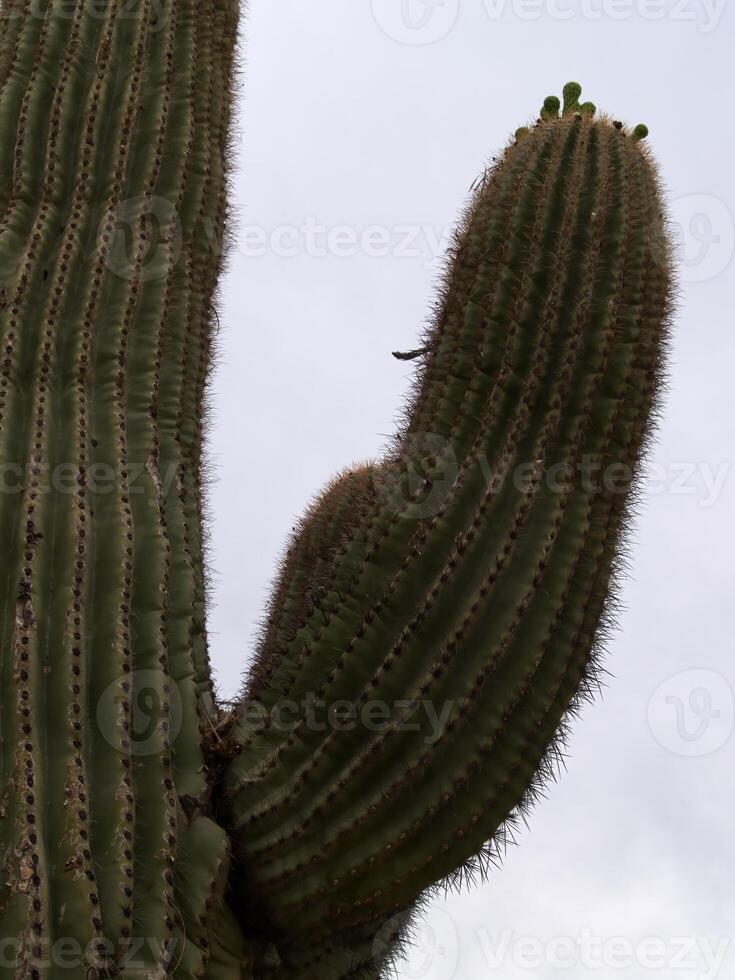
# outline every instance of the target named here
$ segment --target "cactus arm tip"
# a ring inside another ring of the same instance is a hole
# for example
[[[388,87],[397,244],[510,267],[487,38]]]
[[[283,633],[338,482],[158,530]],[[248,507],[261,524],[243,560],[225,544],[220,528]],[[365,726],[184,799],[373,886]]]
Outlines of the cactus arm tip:
[[[565,115],[574,112],[579,111],[580,105],[579,100],[582,93],[582,86],[577,82],[571,81],[564,86],[563,93],[563,111]]]

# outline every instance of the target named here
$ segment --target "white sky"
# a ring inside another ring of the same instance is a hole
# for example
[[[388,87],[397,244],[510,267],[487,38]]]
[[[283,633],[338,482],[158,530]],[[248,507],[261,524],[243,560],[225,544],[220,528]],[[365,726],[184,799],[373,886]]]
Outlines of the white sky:
[[[611,645],[608,667],[613,675],[604,698],[575,726],[567,772],[535,812],[502,867],[485,887],[435,903],[415,951],[399,972],[401,980],[546,980],[550,978],[733,980],[735,973],[734,725],[733,532],[735,525],[733,276],[735,193],[732,183],[735,13],[723,0],[263,0],[251,0],[235,143],[234,232],[237,238],[220,296],[221,356],[212,398],[212,554],[217,602],[210,619],[214,661],[223,695],[233,694],[248,660],[276,557],[294,518],[335,469],[377,453],[393,427],[411,369],[390,358],[393,349],[411,349],[430,306],[444,237],[486,159],[572,77],[584,84],[584,97],[631,123],[648,122],[681,233],[682,296],[665,418],[651,462],[657,467],[632,539],[632,573],[625,585],[621,631]]]

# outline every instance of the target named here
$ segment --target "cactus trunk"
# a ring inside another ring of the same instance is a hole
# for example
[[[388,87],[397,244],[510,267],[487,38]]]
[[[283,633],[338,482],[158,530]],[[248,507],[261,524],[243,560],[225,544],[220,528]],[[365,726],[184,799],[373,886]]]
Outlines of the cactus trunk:
[[[435,322],[424,338],[413,398],[394,446],[380,460],[342,474],[308,510],[284,559],[247,689],[228,715],[215,703],[207,654],[201,458],[206,387],[213,339],[212,305],[222,254],[237,4],[182,0],[41,2],[10,1],[3,8],[0,50],[0,457],[3,484],[0,494],[0,936],[16,957],[0,976],[56,978],[60,947],[79,958],[78,976],[376,979],[398,950],[419,899],[438,882],[481,874],[554,763],[554,751],[570,713],[592,689],[628,503],[661,377],[672,286],[661,199],[641,128],[631,133],[580,103],[578,86],[546,102],[537,126],[522,130],[477,188],[457,233]]]
[[[220,261],[225,204],[225,165],[236,7],[189,0],[131,5],[54,2],[5,10],[0,108],[3,217],[0,232],[2,371],[0,395],[0,455],[5,466],[0,518],[3,556],[0,609],[0,693],[2,704],[0,856],[4,862],[0,906],[4,934],[23,938],[19,976],[51,976],[50,953],[59,938],[94,951],[99,964],[124,959],[127,945],[145,940],[135,957],[153,972],[204,960],[205,908],[227,875],[227,835],[205,817],[209,795],[203,736],[216,719],[206,652],[200,469],[202,403],[211,343],[211,304]],[[181,880],[176,857],[196,853],[197,872]],[[178,891],[187,893],[183,920]]]

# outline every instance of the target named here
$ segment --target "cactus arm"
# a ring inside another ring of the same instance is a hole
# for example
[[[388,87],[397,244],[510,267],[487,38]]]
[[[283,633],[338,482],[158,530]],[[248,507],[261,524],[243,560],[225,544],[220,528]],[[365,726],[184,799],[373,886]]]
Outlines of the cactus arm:
[[[659,382],[671,299],[671,278],[659,193],[649,156],[611,122],[569,110],[562,119],[550,116],[518,141],[478,191],[456,242],[448,285],[398,453],[383,462],[387,477],[403,463],[428,474],[428,486],[446,484],[433,514],[384,494],[352,537],[334,571],[334,589],[308,615],[276,664],[270,688],[258,693],[259,703],[273,714],[283,696],[299,704],[313,690],[328,703],[390,705],[393,723],[373,735],[359,724],[345,733],[314,725],[305,711],[287,732],[272,724],[240,731],[241,750],[227,774],[234,830],[249,889],[267,900],[271,925],[297,964],[313,949],[349,948],[395,914],[411,908],[422,892],[444,877],[483,870],[482,852],[492,856],[519,807],[526,805],[553,764],[553,747],[567,716],[594,683],[597,645],[628,498]],[[409,732],[403,701],[449,709],[439,734],[420,713],[410,717],[419,730]],[[583,472],[616,474],[617,487],[588,487]],[[506,476],[527,460],[533,464],[522,486]],[[549,473],[569,473],[563,493],[549,487]],[[428,432],[439,451],[421,451]],[[487,477],[506,474],[498,486]]]
[[[334,479],[295,527],[286,549],[279,577],[275,585],[255,660],[248,674],[248,699],[252,699],[268,685],[279,664],[280,652],[290,641],[320,596],[328,590],[341,548],[349,542],[351,536],[367,513],[376,495],[379,472],[374,466],[364,465],[349,470]]]
[[[184,832],[177,849],[176,900],[177,914],[186,927],[178,945],[170,972],[175,978],[206,977],[215,980],[239,980],[252,975],[252,954],[244,942],[242,930],[223,900],[230,866],[230,844],[226,832],[208,817],[196,815]]]

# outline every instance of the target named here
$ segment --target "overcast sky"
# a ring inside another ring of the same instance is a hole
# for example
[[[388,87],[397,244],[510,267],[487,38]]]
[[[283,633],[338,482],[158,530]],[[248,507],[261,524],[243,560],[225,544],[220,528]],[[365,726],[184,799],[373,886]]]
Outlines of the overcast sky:
[[[631,549],[632,569],[623,591],[625,609],[607,661],[612,675],[604,698],[575,725],[567,770],[485,887],[435,903],[414,951],[398,972],[402,980],[645,978],[735,980],[734,698],[735,356],[733,294],[735,238],[733,160],[735,9],[717,0],[252,0],[241,51],[233,204],[235,242],[220,298],[220,357],[212,398],[212,557],[217,602],[210,619],[214,665],[223,695],[234,694],[248,659],[276,557],[305,502],[337,468],[378,453],[392,430],[411,370],[390,357],[392,349],[411,349],[429,309],[446,234],[483,163],[570,78],[581,81],[585,97],[629,123],[648,123],[680,232],[681,301],[665,415]]]

